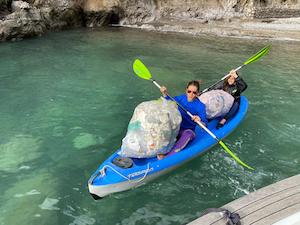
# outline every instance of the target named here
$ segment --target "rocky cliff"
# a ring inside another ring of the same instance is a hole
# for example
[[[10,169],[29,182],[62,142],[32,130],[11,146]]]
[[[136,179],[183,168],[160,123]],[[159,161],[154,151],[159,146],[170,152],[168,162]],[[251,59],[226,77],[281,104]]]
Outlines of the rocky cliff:
[[[23,37],[39,35],[50,30],[55,30],[81,26],[96,27],[110,24],[133,25],[140,26],[144,24],[150,24],[154,25],[166,23],[167,24],[171,21],[176,25],[181,24],[181,28],[185,23],[192,24],[204,24],[213,21],[223,21],[223,23],[228,23],[234,19],[246,19],[251,20],[259,19],[300,17],[300,0],[196,0],[32,0],[22,1],[0,0],[0,40],[18,39]],[[173,27],[176,31],[176,26]]]
[[[119,0],[119,6],[125,10],[123,22],[130,24],[140,22],[144,22],[156,20],[163,18],[192,19],[216,20],[230,18],[265,18],[300,17],[300,1],[296,0],[208,0],[142,0],[144,1],[136,0]]]
[[[82,26],[82,10],[79,2],[66,0],[38,0],[25,2],[25,1],[0,1],[1,5],[0,7],[1,11],[0,16],[0,40],[11,40],[20,39],[25,37],[36,36],[52,30],[59,30],[71,27]]]

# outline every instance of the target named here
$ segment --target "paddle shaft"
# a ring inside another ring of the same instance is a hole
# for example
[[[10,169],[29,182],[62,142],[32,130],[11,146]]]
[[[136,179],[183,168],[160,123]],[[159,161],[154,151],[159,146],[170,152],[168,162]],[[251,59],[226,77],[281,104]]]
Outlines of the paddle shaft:
[[[195,122],[210,135],[217,141],[220,142],[220,141],[207,127],[200,122],[198,121]],[[168,97],[173,101],[184,111],[192,118],[193,116],[191,113],[182,106],[171,96],[167,94]],[[160,90],[161,86],[155,81],[156,80],[150,79],[156,87],[157,86]]]
[[[220,81],[218,81],[209,87],[205,89],[202,91],[201,90],[201,94],[207,91],[208,91],[208,89],[212,87],[221,81],[225,79],[229,76],[230,76],[230,73],[226,74],[226,75],[222,77]],[[233,70],[236,72],[245,66],[245,64],[244,64],[240,66]]]
[[[146,67],[140,60],[136,59],[134,62],[133,67],[135,74],[144,79],[152,81],[152,83],[160,89],[161,87],[153,78],[152,80],[152,76],[148,69]],[[197,124],[203,129],[221,145],[223,149],[227,152],[239,163],[245,167],[249,169],[253,170],[253,168],[244,163],[230,151],[230,149],[220,140],[207,128],[205,127],[206,126],[199,121],[198,120]],[[193,115],[182,106],[172,97],[168,95],[167,96],[172,100],[184,111],[192,118],[194,117]],[[237,68],[237,70],[239,69],[241,68]],[[244,63],[245,65],[247,64],[245,63]]]
[[[255,170],[254,169],[243,162],[237,157],[236,157],[230,149],[226,146],[224,142],[218,139],[206,126],[199,121],[194,121],[203,129],[213,138],[221,145],[223,149],[229,153],[236,161],[245,167],[251,170]],[[193,118],[193,115],[176,101],[174,98],[167,94],[166,95],[173,101],[183,110],[192,118]],[[150,80],[160,89],[161,87],[155,80],[151,79]]]
[[[258,52],[253,56],[248,59],[247,61],[243,63],[244,64],[238,67],[234,70],[236,72],[242,68],[246,65],[250,64],[250,63],[254,62],[260,58],[268,52],[270,48],[270,46],[267,46],[265,47]],[[205,89],[200,93],[203,93],[207,91],[207,90],[215,85],[219,82],[221,82],[219,81],[215,83],[209,87]],[[224,76],[221,80],[222,81],[223,80],[231,74],[229,72],[228,74]]]

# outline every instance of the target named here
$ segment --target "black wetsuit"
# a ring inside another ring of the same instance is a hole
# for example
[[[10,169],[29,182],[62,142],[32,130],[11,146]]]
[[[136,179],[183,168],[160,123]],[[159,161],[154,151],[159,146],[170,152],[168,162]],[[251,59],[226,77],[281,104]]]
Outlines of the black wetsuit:
[[[224,80],[221,81],[210,88],[207,90],[213,90],[220,89],[225,91],[230,94],[234,97],[234,102],[231,108],[228,113],[224,116],[224,119],[228,120],[230,118],[235,115],[239,107],[240,97],[241,93],[246,90],[247,86],[247,85],[243,79],[239,77],[237,77],[235,83],[232,85],[226,84],[228,85],[224,85]]]

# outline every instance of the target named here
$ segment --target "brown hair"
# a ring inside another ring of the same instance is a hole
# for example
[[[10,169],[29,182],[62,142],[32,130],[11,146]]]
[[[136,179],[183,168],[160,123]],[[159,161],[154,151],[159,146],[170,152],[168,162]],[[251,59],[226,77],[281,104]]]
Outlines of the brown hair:
[[[229,76],[224,79],[223,86],[223,90],[226,91],[227,90],[229,86],[228,81],[230,79],[231,75]],[[238,75],[237,71],[236,74]],[[235,81],[236,83],[236,78]]]
[[[200,89],[200,82],[196,80],[193,80],[189,82],[188,83],[186,87],[187,88],[190,86],[196,86],[197,88],[198,93]]]
[[[231,76],[229,76],[225,78],[223,84],[223,89],[225,92],[228,88],[229,84],[228,85],[228,81],[230,77]]]

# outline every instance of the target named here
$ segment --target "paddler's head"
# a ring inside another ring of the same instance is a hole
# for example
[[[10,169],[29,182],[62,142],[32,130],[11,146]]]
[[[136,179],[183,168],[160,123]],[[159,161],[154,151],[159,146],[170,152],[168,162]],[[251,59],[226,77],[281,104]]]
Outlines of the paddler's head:
[[[200,84],[199,85],[199,81],[194,80],[189,82],[188,83],[186,88],[186,92],[187,98],[189,102],[192,101],[198,96]]]
[[[236,79],[238,76],[237,72],[235,70],[231,70],[230,73],[229,77],[228,77],[226,82],[230,85],[231,85],[235,84],[236,80]]]

